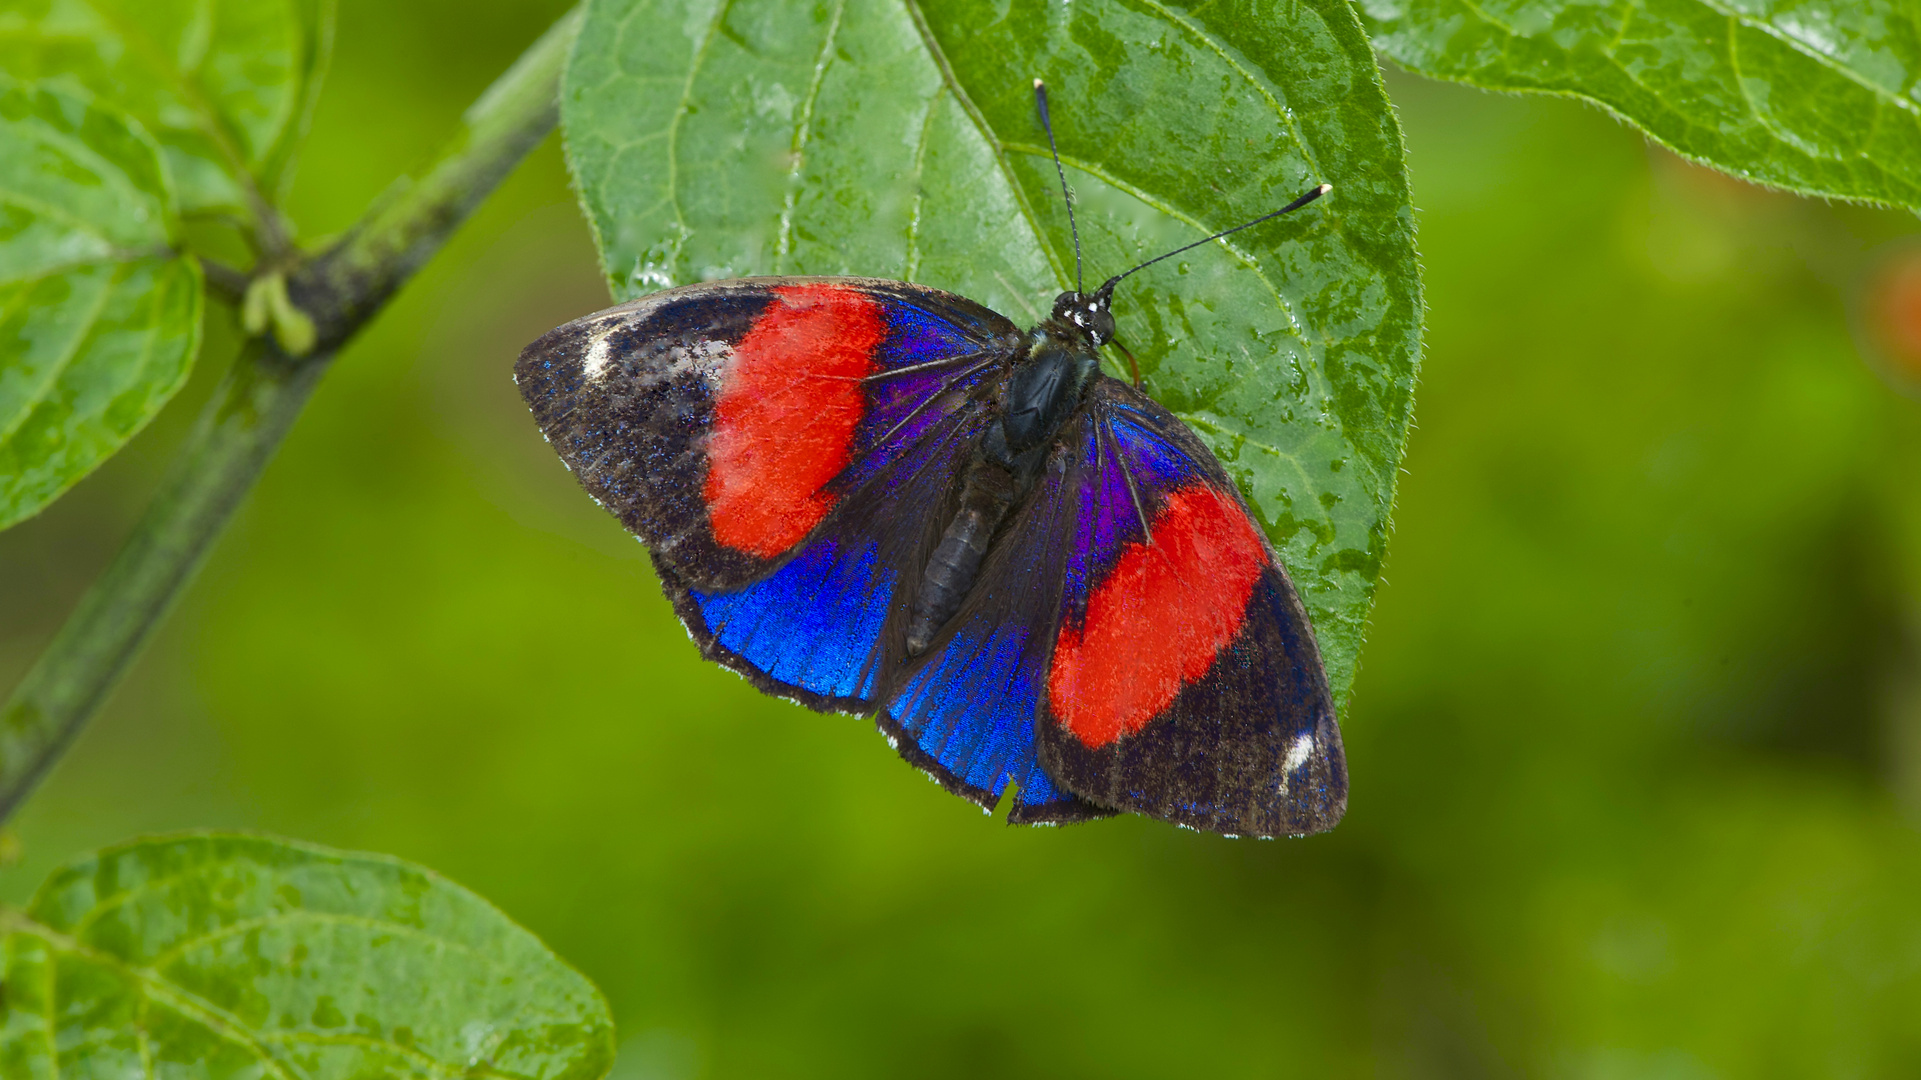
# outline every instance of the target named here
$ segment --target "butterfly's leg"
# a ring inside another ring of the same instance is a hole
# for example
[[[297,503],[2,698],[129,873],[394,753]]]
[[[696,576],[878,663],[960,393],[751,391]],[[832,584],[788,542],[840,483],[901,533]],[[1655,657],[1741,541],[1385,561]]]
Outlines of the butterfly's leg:
[[[1133,355],[1117,338],[1110,339],[1108,343],[1113,345],[1120,350],[1127,359],[1132,378],[1132,384],[1137,389],[1142,388],[1142,381],[1137,361]]]

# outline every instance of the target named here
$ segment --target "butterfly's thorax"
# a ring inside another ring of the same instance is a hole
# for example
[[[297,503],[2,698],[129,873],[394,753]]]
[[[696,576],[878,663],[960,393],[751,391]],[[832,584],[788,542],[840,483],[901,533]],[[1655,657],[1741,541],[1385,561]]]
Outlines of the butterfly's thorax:
[[[921,655],[942,626],[960,610],[999,529],[1011,510],[1031,492],[1055,435],[1078,408],[1099,373],[1098,357],[1084,332],[1073,326],[1050,319],[1026,334],[1018,360],[1004,383],[996,417],[982,438],[980,449],[964,475],[954,513],[926,564],[914,595],[906,642],[909,655]]]
[[[1089,385],[1098,374],[1098,360],[1083,333],[1071,327],[1056,326],[1050,321],[1030,332],[1025,343],[1027,355],[1008,379],[1001,403],[1000,423],[1008,448],[1017,454],[1049,441],[1064,420],[1077,408]]]

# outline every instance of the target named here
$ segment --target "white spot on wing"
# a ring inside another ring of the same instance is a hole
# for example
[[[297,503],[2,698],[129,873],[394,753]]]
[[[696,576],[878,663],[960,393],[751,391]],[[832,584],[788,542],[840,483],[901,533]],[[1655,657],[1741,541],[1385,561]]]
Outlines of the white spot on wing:
[[[672,347],[663,358],[655,360],[633,374],[642,386],[673,382],[690,378],[701,380],[717,389],[722,379],[722,370],[733,354],[731,346],[723,341],[710,339]],[[606,378],[615,368],[609,337],[624,324],[624,320],[608,320],[604,328],[591,336],[583,357],[581,372],[585,381],[596,382]]]
[[[1299,735],[1288,749],[1284,762],[1284,771],[1291,774],[1304,766],[1315,750],[1312,732]]]
[[[598,380],[606,368],[610,353],[608,341],[609,332],[604,332],[593,337],[586,353],[583,369],[583,377],[589,380]]]

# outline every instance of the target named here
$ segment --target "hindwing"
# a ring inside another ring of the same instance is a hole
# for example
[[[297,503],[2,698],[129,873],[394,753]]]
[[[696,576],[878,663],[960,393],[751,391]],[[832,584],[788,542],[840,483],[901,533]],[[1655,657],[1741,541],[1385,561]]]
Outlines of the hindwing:
[[[1220,463],[1177,417],[1125,384],[1103,378],[1084,407],[1080,452],[1085,467],[1037,728],[1040,760],[1056,784],[1095,803],[1215,832],[1268,836],[1320,832],[1332,827],[1345,810],[1346,780],[1343,748],[1311,624],[1285,571]]]

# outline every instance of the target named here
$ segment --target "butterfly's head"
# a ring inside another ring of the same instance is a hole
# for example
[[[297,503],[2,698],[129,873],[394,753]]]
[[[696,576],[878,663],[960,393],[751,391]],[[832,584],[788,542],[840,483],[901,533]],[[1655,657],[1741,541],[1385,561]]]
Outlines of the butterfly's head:
[[[1062,292],[1055,302],[1052,314],[1054,321],[1064,322],[1076,327],[1085,334],[1094,347],[1101,346],[1111,339],[1115,331],[1115,323],[1110,309],[1112,288],[1111,283],[1092,295],[1076,291]]]

